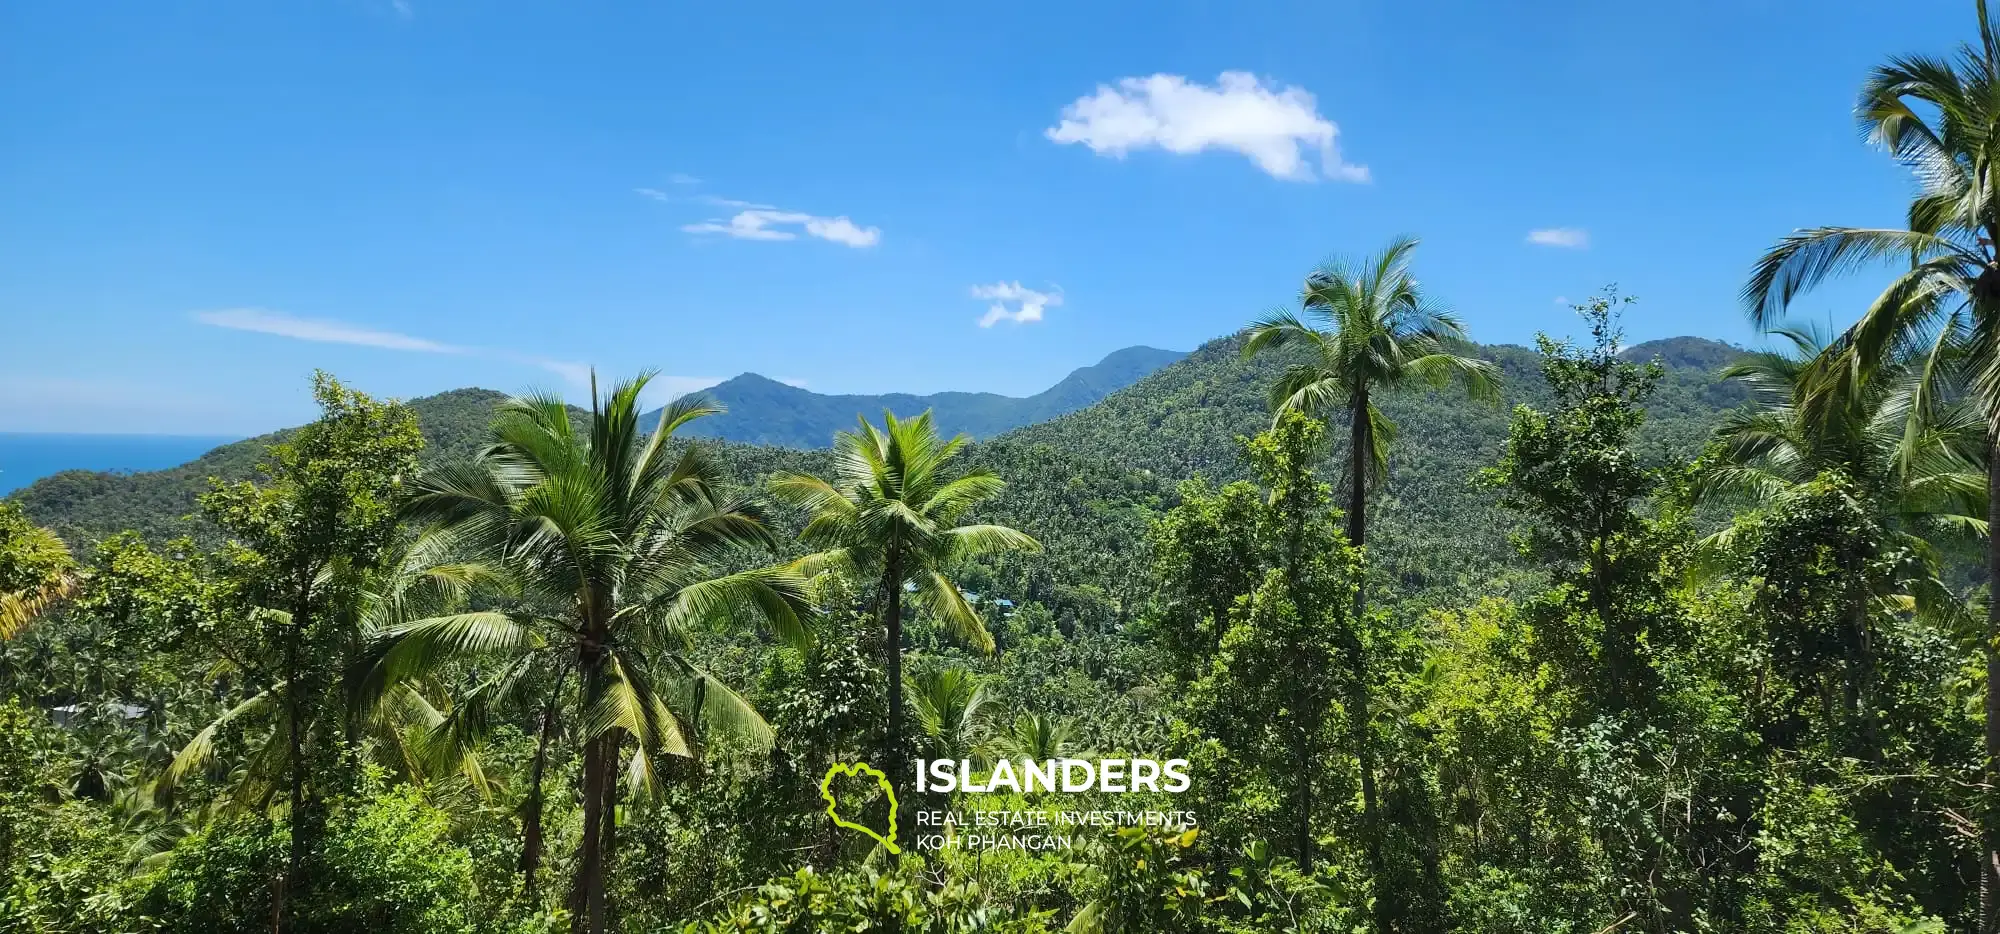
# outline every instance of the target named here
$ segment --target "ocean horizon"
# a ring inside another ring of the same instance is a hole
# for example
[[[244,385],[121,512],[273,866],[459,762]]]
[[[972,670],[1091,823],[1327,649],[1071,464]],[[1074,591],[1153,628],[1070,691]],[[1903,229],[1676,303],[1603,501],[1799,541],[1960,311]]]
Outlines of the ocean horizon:
[[[218,435],[80,434],[76,433],[30,433],[0,432],[0,497],[45,477],[68,470],[139,472],[165,469],[192,461],[213,448],[242,439],[238,436]]]

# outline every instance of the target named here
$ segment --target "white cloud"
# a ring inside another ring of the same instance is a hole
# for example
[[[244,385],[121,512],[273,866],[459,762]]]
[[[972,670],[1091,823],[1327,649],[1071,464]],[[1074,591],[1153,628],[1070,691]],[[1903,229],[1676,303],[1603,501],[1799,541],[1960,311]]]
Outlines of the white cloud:
[[[1003,320],[1019,324],[1042,321],[1046,307],[1062,305],[1062,295],[1059,289],[1053,292],[1047,293],[1025,288],[1018,282],[1001,282],[988,285],[973,286],[971,290],[972,297],[993,302],[979,321],[979,327],[988,328]]]
[[[1297,86],[1267,87],[1250,72],[1222,72],[1215,87],[1192,83],[1182,76],[1164,74],[1120,79],[1116,87],[1101,84],[1093,95],[1078,99],[1064,109],[1061,123],[1045,131],[1045,136],[1058,143],[1082,143],[1096,153],[1121,158],[1132,150],[1156,147],[1178,154],[1193,154],[1212,148],[1230,149],[1247,157],[1275,178],[1303,181],[1323,177],[1342,181],[1365,182],[1370,178],[1368,167],[1343,163],[1336,145],[1338,127],[1318,112],[1314,95]],[[1309,151],[1318,153],[1318,172],[1309,163]]]
[[[653,200],[664,202],[668,202],[672,200],[671,196],[665,192],[657,189],[646,187],[633,189],[636,193]]]
[[[406,0],[391,0],[391,5],[396,14],[401,18],[407,20],[414,17],[414,7]]]
[[[333,321],[301,318],[283,313],[253,308],[197,312],[194,317],[203,323],[218,327],[269,334],[309,341],[360,345],[392,350],[437,353],[464,353],[467,349],[395,332],[375,330]]]
[[[681,185],[695,185],[700,183],[701,179],[691,175],[677,172],[670,175],[668,179],[672,184]]]
[[[1529,231],[1527,242],[1538,245],[1574,249],[1588,248],[1589,242],[1589,231],[1579,228],[1549,228]]]
[[[860,227],[846,217],[824,217],[757,206],[741,211],[726,221],[713,220],[682,226],[683,231],[700,234],[723,234],[737,239],[774,241],[796,239],[799,231],[785,228],[797,228],[810,236],[856,248],[871,247],[879,242],[881,231],[875,227]]]

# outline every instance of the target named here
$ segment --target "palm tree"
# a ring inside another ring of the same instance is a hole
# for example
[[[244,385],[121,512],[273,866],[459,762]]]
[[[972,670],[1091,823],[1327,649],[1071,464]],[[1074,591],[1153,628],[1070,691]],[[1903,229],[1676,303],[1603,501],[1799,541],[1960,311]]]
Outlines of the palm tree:
[[[1954,391],[1943,400],[1920,401],[1928,379],[1934,388],[1940,373],[1924,366],[1958,369],[1950,358],[1898,359],[1873,367],[1864,380],[1827,378],[1827,369],[1849,369],[1840,353],[1828,353],[1828,339],[1813,329],[1779,327],[1770,331],[1790,348],[1751,354],[1723,370],[1722,377],[1747,386],[1758,405],[1731,411],[1717,431],[1717,459],[1697,477],[1697,494],[1744,494],[1775,510],[1823,496],[1835,495],[1857,513],[1881,517],[1889,542],[1862,552],[1843,549],[1845,579],[1853,584],[1839,633],[1829,634],[1845,648],[1847,711],[1862,728],[1853,755],[1866,756],[1873,745],[1873,716],[1869,695],[1874,670],[1872,621],[1875,611],[1912,609],[1935,620],[1959,623],[1966,614],[1965,604],[1939,578],[1944,559],[1925,536],[1985,535],[1985,478],[1980,469],[1985,428],[1980,415]],[[1709,556],[1728,552],[1739,526],[1731,526],[1703,540]],[[1904,554],[1894,574],[1884,576],[1871,568],[1885,554]]]
[[[1910,532],[1984,534],[1984,477],[1978,472],[1983,459],[1984,427],[1980,414],[1956,390],[1926,401],[1923,393],[1937,390],[1940,376],[1952,376],[1957,362],[1941,357],[1891,360],[1869,368],[1865,380],[1828,377],[1828,370],[1850,370],[1849,363],[1826,337],[1811,329],[1780,327],[1769,331],[1790,348],[1754,353],[1725,368],[1720,375],[1747,387],[1757,405],[1728,412],[1716,432],[1719,460],[1699,477],[1699,493],[1736,492],[1770,503],[1832,471],[1872,498],[1906,531],[1906,545],[1926,552],[1928,543]]]
[[[1986,2],[1978,0],[1979,42],[1964,44],[1956,57],[1911,56],[1894,58],[1872,72],[1861,93],[1856,113],[1870,140],[1912,170],[1920,186],[1903,228],[1824,227],[1800,230],[1780,241],[1757,262],[1743,295],[1751,321],[1761,328],[1778,322],[1793,298],[1835,274],[1869,262],[1889,261],[1905,266],[1836,344],[1848,364],[1827,374],[1827,380],[1851,379],[1905,352],[1932,358],[1963,353],[1967,391],[1985,420],[1988,522],[2000,518],[2000,399],[2000,199],[2000,36],[1992,28]],[[1983,644],[1988,676],[1985,691],[1985,787],[2000,788],[2000,601],[1990,602]],[[2000,934],[2000,808],[1990,803],[1981,810],[1980,910],[1982,934]],[[1988,579],[2000,580],[2000,542],[1988,537]]]
[[[223,811],[265,806],[287,775],[284,758],[293,721],[285,712],[294,705],[311,711],[298,721],[305,731],[341,732],[358,753],[388,764],[404,763],[406,776],[428,778],[441,771],[464,771],[470,779],[479,777],[477,757],[463,756],[444,762],[410,741],[445,717],[432,703],[442,692],[414,681],[374,686],[365,681],[346,684],[323,705],[292,696],[292,682],[269,670],[270,665],[242,652],[226,654],[213,671],[232,673],[246,685],[266,685],[217,715],[176,750],[150,791],[161,804],[172,804],[179,785],[192,773],[224,770],[216,764],[216,739],[246,723],[268,721],[269,728],[238,763],[226,767],[235,787]],[[339,591],[355,595],[331,615],[346,633],[334,643],[359,645],[371,635],[463,604],[469,589],[482,578],[477,565],[432,564],[437,536],[419,536],[414,542],[388,548],[373,569],[343,565],[329,572],[340,577]],[[369,670],[367,655],[358,662],[350,656],[333,665],[349,677]],[[254,608],[256,617],[285,619],[289,614],[266,608]]]
[[[74,593],[78,582],[75,564],[67,548],[56,534],[29,521],[17,505],[0,503],[0,640],[10,639],[58,602]]]
[[[444,468],[420,479],[409,513],[454,540],[454,551],[482,561],[511,582],[515,609],[456,613],[409,622],[380,635],[375,682],[387,685],[426,677],[448,662],[498,659],[498,668],[462,699],[444,730],[475,734],[486,712],[534,691],[532,708],[574,705],[563,716],[580,744],[583,824],[571,894],[575,931],[601,934],[609,923],[606,886],[616,820],[617,776],[626,740],[635,746],[629,773],[650,778],[654,755],[698,756],[703,729],[735,730],[768,739],[769,729],[744,700],[688,660],[682,650],[695,626],[751,622],[796,645],[806,645],[812,612],[803,581],[782,569],[719,572],[749,549],[770,548],[775,541],[751,502],[722,492],[722,475],[698,447],[670,456],[666,444],[679,427],[721,409],[695,397],[683,397],[667,407],[650,436],[641,431],[639,398],[650,373],[599,395],[593,379],[591,412],[581,432],[570,408],[553,396],[518,397],[502,404],[493,428],[494,440],[471,464]],[[553,726],[552,715],[541,722],[534,799]],[[530,804],[527,831],[539,844],[539,808]]]
[[[1077,757],[1077,743],[1074,738],[1076,725],[1073,720],[1024,711],[1017,714],[1005,728],[990,739],[987,745],[995,758],[1026,759],[1037,761]]]
[[[1004,481],[986,468],[973,468],[953,476],[950,465],[969,439],[962,434],[945,441],[938,436],[930,411],[903,421],[886,411],[881,431],[862,418],[858,432],[843,432],[836,436],[832,479],[783,472],[772,479],[769,489],[776,498],[806,510],[812,517],[800,535],[805,544],[822,550],[795,563],[809,578],[829,574],[872,585],[883,631],[889,707],[885,753],[891,774],[903,774],[902,605],[906,590],[956,638],[984,653],[993,651],[993,639],[948,573],[961,560],[988,553],[1040,550],[1035,538],[998,524],[956,524],[978,505],[1002,491]]]
[[[948,667],[924,672],[915,677],[911,699],[916,710],[920,726],[934,757],[950,759],[971,758],[978,748],[988,715],[988,706],[991,700],[988,681],[966,668]]]
[[[1244,357],[1289,347],[1305,348],[1307,359],[1288,365],[1270,392],[1273,413],[1296,411],[1319,418],[1344,409],[1350,426],[1347,534],[1356,549],[1365,546],[1367,489],[1385,478],[1396,427],[1376,405],[1376,395],[1418,382],[1438,387],[1459,380],[1475,398],[1493,398],[1497,389],[1497,370],[1491,363],[1472,355],[1462,325],[1452,314],[1428,301],[1408,267],[1418,240],[1404,236],[1364,262],[1331,261],[1308,276],[1299,301],[1309,321],[1290,311],[1273,312],[1245,329]]]
[[[1419,382],[1437,388],[1457,381],[1476,399],[1497,397],[1497,368],[1473,354],[1460,321],[1426,297],[1408,266],[1418,241],[1406,236],[1392,241],[1381,253],[1357,263],[1336,259],[1308,275],[1299,298],[1304,317],[1289,311],[1272,312],[1245,329],[1244,358],[1285,348],[1303,349],[1306,358],[1287,366],[1270,391],[1275,418],[1294,411],[1322,419],[1344,409],[1350,433],[1346,538],[1358,550],[1365,546],[1367,492],[1387,476],[1389,448],[1397,428],[1376,405],[1376,396]],[[1368,664],[1360,644],[1349,645],[1356,676],[1351,710],[1360,765],[1365,826],[1369,827],[1371,861],[1379,874],[1381,866],[1373,743],[1369,741]],[[1356,586],[1353,610],[1356,633],[1366,614],[1365,576]]]

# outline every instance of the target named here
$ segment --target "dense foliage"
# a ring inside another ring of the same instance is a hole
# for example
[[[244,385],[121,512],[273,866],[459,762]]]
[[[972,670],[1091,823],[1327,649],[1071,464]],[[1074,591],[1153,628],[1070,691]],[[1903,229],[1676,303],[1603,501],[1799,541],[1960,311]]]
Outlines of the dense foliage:
[[[1588,338],[1477,348],[1416,289],[1409,244],[1306,277],[1297,314],[1273,315],[1081,410],[972,444],[913,411],[865,421],[826,451],[689,440],[716,409],[697,397],[642,415],[637,380],[581,403],[464,391],[398,404],[316,378],[319,421],[149,476],[57,475],[0,504],[0,929],[28,931],[1119,932],[1981,932],[2000,926],[1990,867],[2000,825],[1990,754],[2000,716],[1987,577],[1965,557],[1990,544],[1996,369],[1990,223],[1983,150],[2000,56],[1982,15],[1983,42],[1952,62],[1898,61],[1872,81],[1863,114],[1929,186],[1906,231],[1811,230],[1783,243],[1752,276],[1753,317],[1766,325],[1799,288],[1885,243],[1918,263],[1846,332],[1761,355],[1690,337],[1625,349],[1616,290],[1577,306]],[[1069,812],[1160,812],[1195,818],[1079,827],[1054,848],[917,846],[918,816],[947,809],[1047,818]],[[1185,759],[1189,787],[1002,787],[1003,763]],[[979,788],[914,785],[911,757],[956,763]],[[834,821],[833,808],[872,827],[896,814],[913,833],[894,849]],[[849,766],[886,765],[897,803]],[[1898,95],[1941,107],[1934,133]]]

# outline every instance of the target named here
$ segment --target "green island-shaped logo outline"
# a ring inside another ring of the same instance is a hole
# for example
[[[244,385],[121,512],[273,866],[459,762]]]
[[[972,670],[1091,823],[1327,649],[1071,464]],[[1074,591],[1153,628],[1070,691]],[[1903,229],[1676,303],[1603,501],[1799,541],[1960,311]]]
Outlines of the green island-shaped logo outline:
[[[893,788],[886,774],[864,762],[848,763],[836,762],[828,770],[820,785],[821,796],[827,803],[826,813],[836,825],[858,831],[878,841],[893,855],[902,852],[896,842],[899,805]],[[884,791],[889,805],[887,837],[864,825],[843,819],[837,811],[837,800],[831,789],[831,784],[835,777],[842,774],[858,777],[872,776]]]

